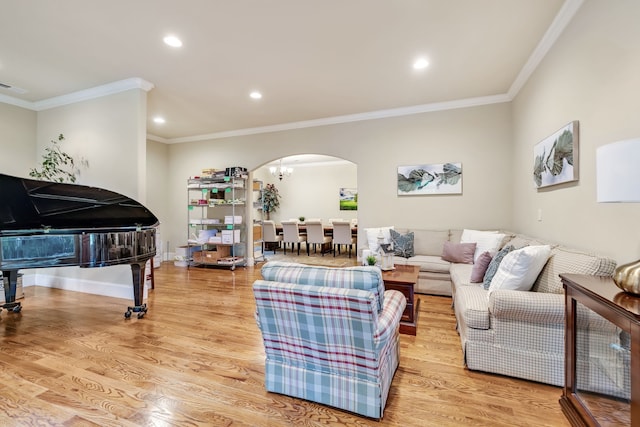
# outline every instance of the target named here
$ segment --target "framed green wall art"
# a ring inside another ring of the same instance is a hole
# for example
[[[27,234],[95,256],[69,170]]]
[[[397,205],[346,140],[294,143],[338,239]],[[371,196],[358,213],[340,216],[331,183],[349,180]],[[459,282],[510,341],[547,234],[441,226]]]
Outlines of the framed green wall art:
[[[358,199],[357,194],[357,189],[353,188],[340,188],[339,201],[339,210],[357,210],[357,203]]]

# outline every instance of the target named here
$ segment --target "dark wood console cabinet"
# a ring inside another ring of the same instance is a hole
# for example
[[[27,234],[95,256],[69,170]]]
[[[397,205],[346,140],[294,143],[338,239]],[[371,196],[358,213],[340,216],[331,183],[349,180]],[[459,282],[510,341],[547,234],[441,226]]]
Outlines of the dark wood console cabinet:
[[[563,412],[573,426],[640,426],[640,297],[625,293],[617,287],[611,278],[572,274],[560,274],[565,290],[565,383],[560,403]]]

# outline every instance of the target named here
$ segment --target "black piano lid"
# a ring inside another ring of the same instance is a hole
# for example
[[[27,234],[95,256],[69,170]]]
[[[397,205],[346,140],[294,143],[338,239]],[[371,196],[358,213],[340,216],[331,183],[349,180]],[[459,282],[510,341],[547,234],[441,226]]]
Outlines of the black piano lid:
[[[87,231],[103,229],[112,230],[147,228],[158,225],[158,218],[140,203],[121,194],[100,188],[66,183],[59,183],[21,178],[0,174],[0,235],[13,234],[17,231],[30,231],[34,233],[62,230]]]

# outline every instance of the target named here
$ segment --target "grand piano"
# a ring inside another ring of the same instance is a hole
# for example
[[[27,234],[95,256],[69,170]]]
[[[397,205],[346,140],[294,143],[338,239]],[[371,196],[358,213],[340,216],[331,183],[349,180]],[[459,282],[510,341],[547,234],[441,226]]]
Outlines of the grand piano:
[[[86,268],[130,264],[133,278],[134,305],[127,308],[124,318],[129,318],[135,312],[140,319],[147,313],[147,305],[143,303],[145,263],[156,254],[155,234],[158,220],[150,211],[138,202],[120,194],[99,188],[73,184],[32,180],[0,174],[0,269],[3,273],[5,302],[0,308],[18,314],[22,308],[21,303],[16,301],[18,270],[23,269],[75,266]]]

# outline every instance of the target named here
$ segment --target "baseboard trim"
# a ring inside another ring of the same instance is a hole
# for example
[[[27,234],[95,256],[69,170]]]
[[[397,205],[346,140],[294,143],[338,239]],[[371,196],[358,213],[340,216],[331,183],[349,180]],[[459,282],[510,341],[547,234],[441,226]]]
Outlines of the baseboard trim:
[[[23,276],[23,286],[39,286],[58,289],[80,292],[122,299],[133,300],[133,283],[125,285],[121,283],[117,283],[70,278],[38,273],[36,282],[36,274],[27,275]],[[145,287],[144,298],[148,297],[147,296],[148,283]]]

